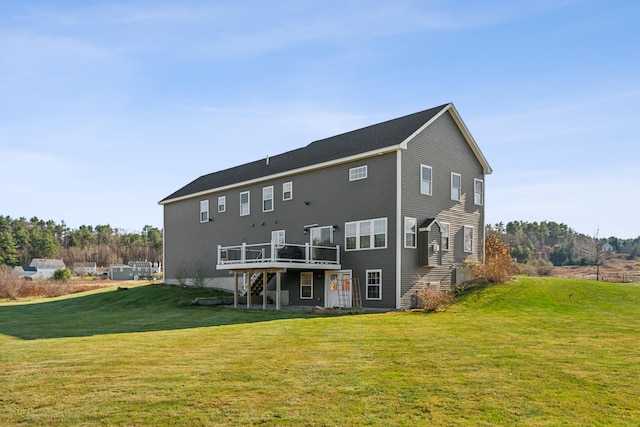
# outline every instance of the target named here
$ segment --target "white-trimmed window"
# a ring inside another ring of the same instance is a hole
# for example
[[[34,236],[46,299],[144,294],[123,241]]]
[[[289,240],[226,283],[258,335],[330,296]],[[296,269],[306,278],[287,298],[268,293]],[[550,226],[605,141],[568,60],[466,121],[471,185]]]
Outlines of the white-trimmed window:
[[[312,246],[323,245],[329,243],[333,243],[333,226],[322,226],[320,227],[314,227],[310,229],[310,243]]]
[[[204,200],[200,201],[200,221],[201,223],[208,222],[209,220],[209,201],[207,200]]]
[[[451,224],[442,222],[438,224],[440,224],[441,232],[441,249],[444,250],[449,250],[450,244],[450,225]]]
[[[250,214],[250,191],[240,192],[240,216],[245,216]]]
[[[416,248],[417,234],[417,218],[405,217],[404,220],[404,248]]]
[[[387,218],[380,218],[375,219],[345,223],[345,246],[346,250],[354,250],[369,249],[386,248],[387,244]]]
[[[382,300],[382,272],[381,268],[376,270],[366,270],[366,300]]]
[[[271,232],[271,242],[275,244],[275,248],[280,249],[284,247],[285,245],[285,230],[276,230]]]
[[[262,192],[262,196],[263,212],[267,212],[275,210],[274,209],[274,205],[273,201],[274,195],[274,188],[273,186],[269,186],[267,187],[263,187]]]
[[[470,226],[464,226],[464,252],[471,253],[473,252],[473,238],[474,228]]]
[[[432,195],[432,167],[425,165],[420,165],[420,190],[421,194]]]
[[[367,165],[357,167],[349,169],[349,181],[353,181],[367,178]]]
[[[293,196],[293,186],[292,182],[286,182],[284,183],[283,184],[283,201],[292,200]]]
[[[461,201],[461,175],[456,173],[451,173],[451,200]]]
[[[483,205],[484,199],[484,185],[483,180],[478,179],[474,179],[474,204],[477,205]]]
[[[300,275],[300,299],[313,299],[313,272],[301,272]]]
[[[226,196],[219,196],[217,200],[218,212],[218,213],[222,213],[226,211]]]

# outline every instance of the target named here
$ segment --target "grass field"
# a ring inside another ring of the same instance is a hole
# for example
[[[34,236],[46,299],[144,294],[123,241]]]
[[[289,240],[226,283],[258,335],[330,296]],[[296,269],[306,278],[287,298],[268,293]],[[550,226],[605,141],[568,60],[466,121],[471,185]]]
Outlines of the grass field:
[[[0,425],[176,425],[331,425],[480,425],[583,426],[640,425],[640,287],[570,279],[520,277],[508,284],[469,291],[444,312],[430,314],[409,312],[334,316],[329,317],[293,312],[266,312],[190,306],[191,299],[211,292],[152,285],[136,287],[124,292],[108,289],[51,300],[0,304]]]

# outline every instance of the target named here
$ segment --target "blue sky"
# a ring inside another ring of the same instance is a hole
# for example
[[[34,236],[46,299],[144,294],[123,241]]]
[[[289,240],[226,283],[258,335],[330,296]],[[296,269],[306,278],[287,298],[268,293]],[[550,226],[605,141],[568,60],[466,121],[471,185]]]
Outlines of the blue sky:
[[[156,202],[201,175],[304,146],[309,142],[452,101],[493,168],[485,183],[487,223],[546,220],[565,223],[582,234],[631,238],[639,236],[640,191],[638,185],[640,154],[637,127],[640,121],[640,3],[631,1],[550,0],[522,1],[243,1],[0,1],[0,215],[65,221],[69,227],[103,224],[134,231],[150,225],[162,228],[162,209]]]

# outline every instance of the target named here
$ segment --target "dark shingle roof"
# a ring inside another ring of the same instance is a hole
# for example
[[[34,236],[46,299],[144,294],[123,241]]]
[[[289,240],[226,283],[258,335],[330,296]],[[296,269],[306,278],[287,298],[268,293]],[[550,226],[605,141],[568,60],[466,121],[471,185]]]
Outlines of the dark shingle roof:
[[[445,104],[440,106],[335,136],[313,142],[304,147],[280,154],[269,158],[268,165],[265,158],[250,163],[205,175],[200,177],[163,199],[160,203],[221,187],[306,167],[400,144],[436,115],[444,108],[451,104]]]

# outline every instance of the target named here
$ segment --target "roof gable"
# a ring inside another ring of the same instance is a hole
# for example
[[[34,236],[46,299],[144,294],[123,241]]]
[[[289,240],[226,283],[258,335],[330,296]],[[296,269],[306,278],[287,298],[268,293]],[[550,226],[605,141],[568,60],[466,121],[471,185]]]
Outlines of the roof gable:
[[[454,106],[450,103],[426,110],[313,142],[304,147],[224,170],[201,176],[159,202],[163,204],[194,196],[232,185],[293,172],[298,170],[344,159],[378,150],[406,148],[406,143],[442,114]],[[480,153],[479,159],[486,171],[490,169],[454,108],[455,119],[469,143],[476,154]]]

